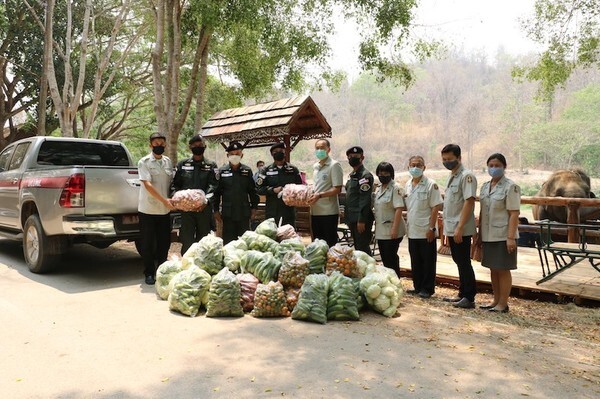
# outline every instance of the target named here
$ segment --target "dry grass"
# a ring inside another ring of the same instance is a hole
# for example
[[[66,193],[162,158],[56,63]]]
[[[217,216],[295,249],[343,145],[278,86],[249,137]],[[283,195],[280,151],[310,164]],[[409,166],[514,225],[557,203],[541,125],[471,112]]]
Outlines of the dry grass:
[[[493,321],[523,328],[538,330],[552,335],[600,344],[600,310],[596,307],[581,307],[572,303],[562,304],[512,297],[509,299],[510,312],[506,314],[499,314],[480,309],[469,311],[469,316],[482,321]],[[456,296],[457,289],[443,286],[437,286],[435,295],[429,299],[422,299],[416,296],[406,295],[403,299],[404,303],[422,306],[429,306],[450,311],[465,312],[461,310],[456,310],[450,304],[443,302],[441,298]],[[486,304],[492,301],[493,296],[489,293],[478,293],[476,299],[477,304]],[[404,288],[408,289],[412,288],[412,282],[408,279],[402,279]]]

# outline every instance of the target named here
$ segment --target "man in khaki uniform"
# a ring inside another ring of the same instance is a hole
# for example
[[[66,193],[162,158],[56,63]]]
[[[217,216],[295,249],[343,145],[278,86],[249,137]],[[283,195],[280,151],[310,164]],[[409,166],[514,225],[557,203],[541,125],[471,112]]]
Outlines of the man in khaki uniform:
[[[461,162],[461,148],[455,144],[448,144],[441,151],[443,164],[451,173],[445,192],[443,216],[444,222],[444,232],[449,239],[452,257],[458,268],[460,283],[458,297],[450,298],[445,298],[445,301],[452,302],[454,307],[470,309],[475,307],[476,282],[470,257],[472,237],[476,232],[474,213],[475,198],[477,194],[477,181],[473,173],[465,168]]]
[[[319,238],[325,240],[330,247],[334,245],[338,242],[337,228],[339,220],[339,208],[338,195],[341,191],[343,183],[343,170],[339,162],[330,158],[330,142],[326,139],[318,139],[315,144],[315,155],[318,160],[313,166],[314,172],[313,177],[315,193],[310,200],[311,212],[312,239]]]
[[[408,292],[417,294],[422,298],[429,298],[435,291],[437,252],[436,230],[438,213],[442,206],[443,202],[438,185],[432,180],[423,175],[426,168],[423,156],[416,155],[409,159],[408,169],[412,179],[405,184],[407,215],[407,233],[409,241],[408,245],[411,262],[412,277],[414,289]]]

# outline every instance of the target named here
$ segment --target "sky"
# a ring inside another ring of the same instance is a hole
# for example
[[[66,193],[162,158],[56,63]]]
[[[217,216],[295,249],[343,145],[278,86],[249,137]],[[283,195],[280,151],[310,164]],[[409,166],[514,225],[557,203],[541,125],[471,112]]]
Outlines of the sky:
[[[519,55],[539,51],[541,47],[527,38],[520,25],[519,19],[529,16],[533,13],[534,0],[420,0],[416,13],[414,23],[417,27],[416,34],[423,39],[437,39],[467,52],[484,50],[490,60],[494,59],[499,47],[503,47],[508,54]],[[346,71],[353,75],[358,69],[357,64],[353,61],[357,59],[357,47],[359,40],[355,24],[349,23],[344,23],[338,25],[333,48],[332,66]]]

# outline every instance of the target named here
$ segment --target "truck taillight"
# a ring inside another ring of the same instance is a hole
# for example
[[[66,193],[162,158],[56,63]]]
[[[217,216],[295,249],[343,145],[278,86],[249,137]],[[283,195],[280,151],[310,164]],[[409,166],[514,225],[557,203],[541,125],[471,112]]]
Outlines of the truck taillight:
[[[72,208],[85,206],[85,175],[81,173],[77,173],[70,176],[66,183],[61,193],[59,203],[61,207]]]

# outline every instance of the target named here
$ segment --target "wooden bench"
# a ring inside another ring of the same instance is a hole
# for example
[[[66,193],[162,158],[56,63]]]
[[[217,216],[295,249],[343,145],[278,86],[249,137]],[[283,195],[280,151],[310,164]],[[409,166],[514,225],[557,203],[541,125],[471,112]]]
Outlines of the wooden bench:
[[[537,246],[541,261],[543,278],[536,282],[538,285],[549,280],[578,263],[585,260],[589,261],[592,266],[600,273],[600,244],[589,243],[590,239],[600,237],[600,225],[586,224],[578,224],[560,223],[546,220],[535,222],[539,229],[540,239]],[[578,243],[558,242],[553,241],[552,237],[559,235],[566,235],[569,229],[577,229],[580,237]],[[552,269],[548,260],[549,254],[552,259],[555,267]]]

